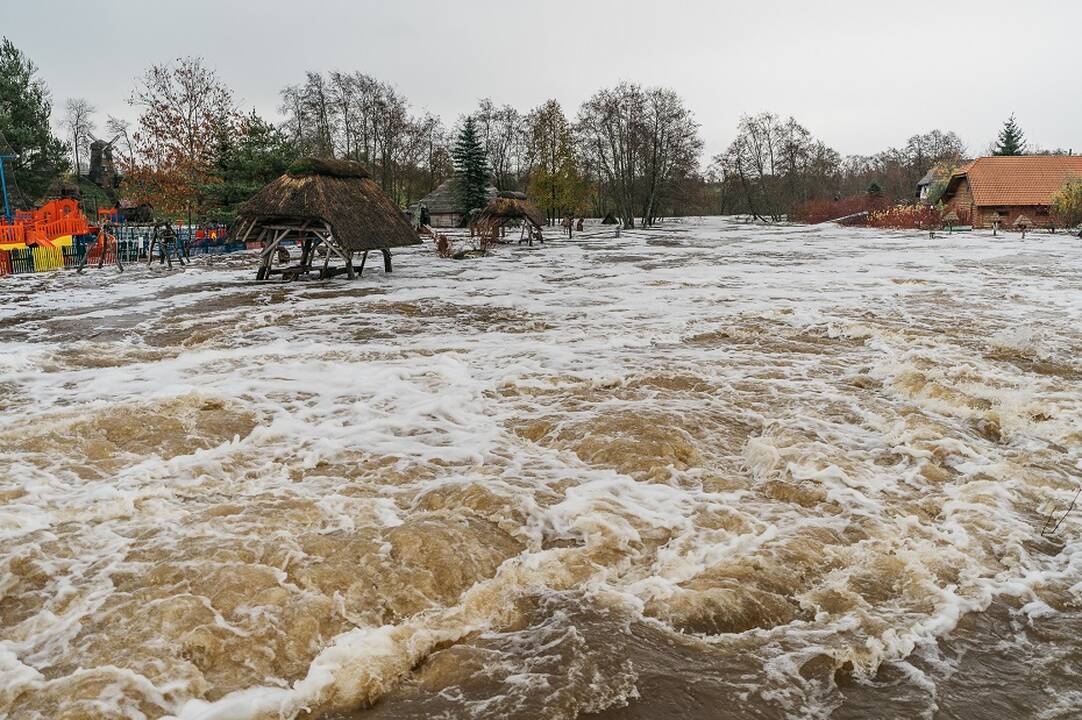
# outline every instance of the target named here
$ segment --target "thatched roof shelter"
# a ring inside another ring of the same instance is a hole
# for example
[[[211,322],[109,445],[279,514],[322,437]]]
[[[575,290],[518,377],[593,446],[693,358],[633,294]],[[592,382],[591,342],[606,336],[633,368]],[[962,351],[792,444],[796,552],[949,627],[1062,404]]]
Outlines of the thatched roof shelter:
[[[1032,221],[1028,217],[1021,213],[1016,219],[1013,226],[1020,228],[1028,228],[1032,226]]]
[[[952,210],[942,216],[942,220],[945,224],[952,225],[958,223],[960,218],[956,212]]]
[[[522,192],[505,191],[499,193],[477,216],[475,223],[498,221],[501,225],[515,220],[527,221],[538,227],[544,224],[545,218],[538,208],[528,201],[527,196]]]
[[[287,172],[263,188],[239,208],[238,214],[250,237],[260,227],[291,224],[298,228],[326,226],[337,243],[344,249],[355,251],[373,250],[419,244],[419,240],[401,210],[369,176],[368,172],[359,163],[339,160],[306,158],[294,163]]]
[[[545,221],[543,214],[529,201],[524,193],[509,191],[499,193],[473,220],[472,227],[479,233],[493,238],[508,224],[518,221],[522,224],[524,237],[519,240],[528,239],[531,245],[535,235],[543,242],[542,227]]]
[[[419,219],[421,214],[421,206],[425,208],[428,219],[432,227],[461,227],[474,208],[465,207],[455,178],[450,178],[442,183],[431,192],[412,205],[408,208],[415,219]],[[487,201],[497,197],[498,190],[492,185],[488,185],[485,190]]]
[[[420,240],[400,209],[378,186],[359,163],[331,159],[305,158],[294,163],[287,172],[263,188],[239,208],[236,235],[239,241],[256,241],[265,244],[259,280],[278,271],[270,271],[270,263],[276,249],[283,241],[295,240],[304,246],[300,265],[287,275],[294,277],[311,272],[312,250],[323,243],[328,259],[320,276],[325,277],[344,272],[353,277],[352,253],[379,250],[384,253],[386,269],[390,269],[390,248],[419,244]],[[329,271],[328,265],[331,252],[345,261],[345,269]]]

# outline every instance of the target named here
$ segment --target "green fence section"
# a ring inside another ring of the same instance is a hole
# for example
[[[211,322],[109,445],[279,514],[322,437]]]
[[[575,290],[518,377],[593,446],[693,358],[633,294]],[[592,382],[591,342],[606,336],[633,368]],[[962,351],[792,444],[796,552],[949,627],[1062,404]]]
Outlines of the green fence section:
[[[99,264],[101,251],[95,236],[76,237],[72,245],[61,247],[38,247],[0,251],[0,275],[33,273],[56,269],[78,267],[86,254],[86,265],[91,267]],[[149,240],[145,232],[131,228],[119,228],[115,248],[111,243],[105,250],[104,264],[114,264],[118,256],[121,264],[130,264],[146,260]],[[245,245],[241,243],[198,242],[184,249],[185,256],[229,253],[245,250]]]

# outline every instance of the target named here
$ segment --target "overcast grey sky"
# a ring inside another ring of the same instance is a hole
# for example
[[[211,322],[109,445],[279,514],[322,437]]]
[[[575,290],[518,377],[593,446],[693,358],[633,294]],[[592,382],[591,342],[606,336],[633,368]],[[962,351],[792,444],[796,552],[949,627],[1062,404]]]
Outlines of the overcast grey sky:
[[[284,85],[300,81],[305,70],[359,70],[396,85],[417,109],[439,113],[448,126],[485,96],[525,111],[554,96],[572,117],[581,102],[598,89],[624,80],[671,86],[684,97],[701,124],[708,155],[720,152],[731,139],[740,115],[768,110],[795,117],[841,154],[872,153],[933,128],[957,131],[973,153],[983,152],[1005,118],[1014,111],[1031,144],[1082,150],[1082,2],[1075,0],[832,1],[760,0],[572,0],[520,1],[232,0],[0,0],[0,30],[36,62],[59,108],[68,97],[86,97],[104,113],[136,116],[125,102],[138,75],[148,65],[187,55],[202,55],[232,88],[241,104],[277,119],[277,94]]]

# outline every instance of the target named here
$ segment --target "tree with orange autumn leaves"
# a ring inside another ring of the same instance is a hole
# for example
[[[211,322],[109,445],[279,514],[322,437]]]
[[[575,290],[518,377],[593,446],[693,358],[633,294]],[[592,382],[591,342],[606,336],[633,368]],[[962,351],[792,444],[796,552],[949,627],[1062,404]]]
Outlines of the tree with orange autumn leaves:
[[[200,58],[186,57],[175,62],[151,66],[145,73],[129,99],[129,104],[142,110],[132,140],[133,156],[125,174],[124,195],[131,202],[149,202],[158,214],[180,218],[187,214],[201,215],[209,198],[208,187],[221,180],[214,173],[218,140],[236,128],[239,116],[232,92]]]

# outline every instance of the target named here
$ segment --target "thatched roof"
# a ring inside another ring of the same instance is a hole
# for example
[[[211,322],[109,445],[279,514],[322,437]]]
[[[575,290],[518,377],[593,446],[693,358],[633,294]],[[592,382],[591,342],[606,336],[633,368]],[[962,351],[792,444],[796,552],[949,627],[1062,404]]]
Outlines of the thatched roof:
[[[1028,217],[1021,213],[1016,219],[1014,223],[1015,227],[1028,227],[1032,226],[1032,221]]]
[[[333,238],[346,250],[360,251],[420,244],[419,239],[399,207],[381,190],[359,163],[330,159],[304,158],[294,163],[287,172],[263,188],[239,208],[238,213],[242,226],[252,225],[249,237],[255,238],[261,225],[320,225],[324,223],[330,226]]]
[[[930,185],[936,181],[939,173],[937,167],[934,166],[928,170],[917,183],[917,188]]]
[[[520,193],[500,193],[500,196],[492,200],[478,215],[475,220],[476,224],[489,223],[502,224],[516,219],[529,221],[539,228],[544,224],[545,219],[541,212]],[[519,197],[505,197],[505,195],[513,195]]]
[[[430,214],[453,214],[466,215],[471,209],[463,206],[456,186],[456,182],[453,178],[445,181],[430,193],[417,202],[411,209],[419,208],[422,204],[426,206]],[[489,185],[486,189],[486,197],[490,200],[498,195],[495,186]]]
[[[957,223],[959,220],[959,216],[955,211],[951,210],[942,217],[943,222],[950,224]]]

